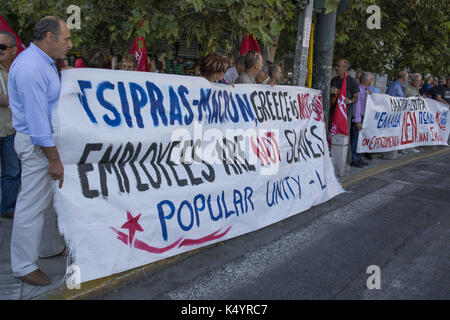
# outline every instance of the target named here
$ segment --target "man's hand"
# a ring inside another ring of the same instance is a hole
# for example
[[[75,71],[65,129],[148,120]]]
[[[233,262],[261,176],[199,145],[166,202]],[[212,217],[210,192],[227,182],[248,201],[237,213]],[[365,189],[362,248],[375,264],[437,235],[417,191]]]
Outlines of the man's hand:
[[[48,172],[51,177],[55,180],[59,180],[59,183],[58,188],[62,188],[63,183],[64,179],[64,168],[60,160],[58,161],[49,162],[48,167]]]
[[[335,87],[331,87],[331,94],[334,95],[339,95],[340,91],[341,90]]]
[[[444,104],[449,105],[447,102],[447,101],[444,100],[441,95],[437,94],[437,101],[438,101]]]
[[[0,95],[0,107],[7,107],[9,104],[9,99],[8,95]]]
[[[363,129],[362,126],[361,122],[356,122],[355,124],[358,130],[361,131]]]
[[[48,161],[48,172],[51,177],[55,180],[59,180],[58,188],[62,188],[63,183],[64,179],[64,168],[59,156],[59,154],[56,148],[57,147],[41,147]]]

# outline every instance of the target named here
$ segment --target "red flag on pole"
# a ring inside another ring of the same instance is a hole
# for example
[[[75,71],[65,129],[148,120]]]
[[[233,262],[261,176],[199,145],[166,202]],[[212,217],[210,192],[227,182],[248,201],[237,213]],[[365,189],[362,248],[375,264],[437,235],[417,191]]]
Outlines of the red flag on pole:
[[[134,38],[130,52],[130,54],[135,56],[138,62],[136,71],[144,71],[149,72],[150,70],[147,57],[147,53],[146,49],[145,40],[143,36],[139,37],[141,38],[136,37]],[[141,28],[143,22],[141,21],[139,24],[138,28]]]
[[[249,34],[249,37],[243,36],[241,43],[240,51],[240,55],[245,55],[248,51],[253,50],[254,50],[260,53],[261,55],[261,53],[257,40],[253,38],[253,34]]]
[[[25,46],[17,35],[12,29],[1,14],[0,15],[0,31],[7,31],[11,33],[15,36],[16,40],[17,51],[16,55],[20,54],[26,47]]]
[[[344,74],[344,78],[337,101],[336,106],[333,117],[333,120],[330,132],[329,139],[329,143],[331,143],[331,137],[337,134],[341,134],[348,135],[347,107],[345,102],[346,96],[346,80],[347,74]]]

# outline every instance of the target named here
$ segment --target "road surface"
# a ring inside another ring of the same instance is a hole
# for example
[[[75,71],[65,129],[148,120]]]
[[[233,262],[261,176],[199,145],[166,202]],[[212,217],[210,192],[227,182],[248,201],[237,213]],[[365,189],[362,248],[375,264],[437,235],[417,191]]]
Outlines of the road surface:
[[[122,288],[101,296],[96,299],[173,299],[177,300],[204,299],[251,299],[255,300],[272,299],[292,300],[311,299],[450,299],[450,151],[440,155],[411,163],[405,166],[382,173],[350,187],[347,192],[321,205],[276,224],[204,249],[162,270],[150,274]]]

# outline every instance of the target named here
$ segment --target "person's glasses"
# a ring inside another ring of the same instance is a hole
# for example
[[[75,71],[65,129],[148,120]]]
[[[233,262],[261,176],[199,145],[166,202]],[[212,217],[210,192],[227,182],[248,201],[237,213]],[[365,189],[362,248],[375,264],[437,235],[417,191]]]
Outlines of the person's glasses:
[[[9,46],[4,44],[0,44],[0,50],[4,50],[2,51],[9,49],[7,48],[11,48],[14,46]]]

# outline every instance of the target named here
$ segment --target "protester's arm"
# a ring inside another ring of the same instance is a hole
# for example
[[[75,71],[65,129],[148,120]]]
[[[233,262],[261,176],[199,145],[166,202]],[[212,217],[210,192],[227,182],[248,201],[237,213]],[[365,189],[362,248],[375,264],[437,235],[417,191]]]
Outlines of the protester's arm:
[[[335,104],[339,94],[339,89],[335,88],[337,87],[331,86],[330,93],[331,93],[330,106],[334,105]]]
[[[6,89],[4,85],[2,85],[0,88],[0,107],[8,107],[9,105],[9,104],[8,94],[7,89],[5,93],[4,90],[5,89]],[[3,81],[1,78],[0,80],[3,84]],[[0,74],[0,77],[2,77],[2,74]]]
[[[0,95],[0,107],[7,107],[9,106],[9,102],[8,95]]]
[[[353,77],[348,77],[348,81],[347,85],[349,86],[350,90],[351,94],[350,92],[351,97],[345,100],[345,103],[348,104],[353,104],[357,103],[358,99],[358,95],[360,91],[359,86],[355,79],[351,78]]]
[[[437,94],[436,96],[436,100],[443,103],[447,105],[450,105],[446,102],[448,101],[446,101],[442,98],[441,94]]]
[[[61,188],[63,184],[64,178],[64,168],[61,161],[57,148],[55,146],[51,147],[41,147],[42,150],[47,158],[48,162],[48,172],[50,176],[54,179],[59,181],[58,187]]]
[[[354,122],[360,132],[362,129],[362,124],[361,126],[362,116],[362,108],[361,101],[359,98],[358,100],[354,106],[353,111],[353,117],[352,122]]]
[[[269,83],[272,87],[276,85],[277,85],[277,80],[275,79],[270,79]]]
[[[15,79],[17,87],[21,87],[25,89],[19,91],[24,105],[24,113],[30,136],[31,144],[43,147],[50,147],[55,146],[51,125],[48,114],[47,83],[42,73],[33,66],[24,66],[19,70],[17,70]]]
[[[360,131],[364,128],[362,128],[362,123],[360,122],[356,122],[355,124],[358,130]]]
[[[351,99],[347,99],[344,101],[348,104],[353,104],[357,102],[358,100],[358,93],[355,93],[352,97]]]

